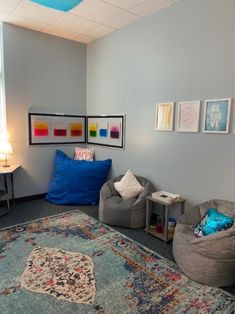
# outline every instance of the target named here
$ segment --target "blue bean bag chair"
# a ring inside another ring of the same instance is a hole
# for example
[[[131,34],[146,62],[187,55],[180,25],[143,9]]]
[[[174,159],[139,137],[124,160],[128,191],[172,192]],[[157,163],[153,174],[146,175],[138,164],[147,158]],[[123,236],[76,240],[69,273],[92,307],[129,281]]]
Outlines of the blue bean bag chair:
[[[94,161],[78,160],[73,160],[60,150],[56,150],[54,162],[54,169],[52,178],[48,188],[48,192],[46,196],[46,200],[54,204],[73,205],[94,205],[99,203],[99,194],[102,186],[106,180],[108,174],[111,167],[112,161],[111,159]]]

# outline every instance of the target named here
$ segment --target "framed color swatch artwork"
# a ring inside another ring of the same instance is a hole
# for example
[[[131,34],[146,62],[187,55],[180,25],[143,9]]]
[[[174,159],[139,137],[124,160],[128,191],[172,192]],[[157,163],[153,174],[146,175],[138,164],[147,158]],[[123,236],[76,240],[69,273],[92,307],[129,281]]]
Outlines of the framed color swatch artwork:
[[[86,117],[78,115],[53,114],[33,113],[28,113],[29,125],[29,145],[48,144],[54,144],[58,143],[62,144],[81,143],[86,143]]]
[[[107,115],[103,116],[87,116],[87,144],[93,144],[112,147],[115,148],[124,149],[124,124],[125,122],[124,115]]]

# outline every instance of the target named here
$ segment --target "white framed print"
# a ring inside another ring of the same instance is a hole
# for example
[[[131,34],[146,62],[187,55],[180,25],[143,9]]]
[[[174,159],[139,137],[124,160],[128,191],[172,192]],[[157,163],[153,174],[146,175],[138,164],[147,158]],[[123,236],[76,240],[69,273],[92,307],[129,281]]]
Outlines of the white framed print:
[[[180,132],[198,132],[199,130],[199,126],[200,112],[201,102],[199,101],[189,101],[185,102],[179,102],[178,105],[178,118],[177,131]]]
[[[173,129],[174,108],[174,103],[172,102],[167,102],[165,103],[160,103],[156,104],[155,123],[155,130],[162,131],[172,131]]]
[[[206,133],[228,133],[229,129],[230,107],[231,109],[231,98],[227,98],[225,99],[221,99],[207,100],[205,101],[204,116],[204,125],[203,132]]]

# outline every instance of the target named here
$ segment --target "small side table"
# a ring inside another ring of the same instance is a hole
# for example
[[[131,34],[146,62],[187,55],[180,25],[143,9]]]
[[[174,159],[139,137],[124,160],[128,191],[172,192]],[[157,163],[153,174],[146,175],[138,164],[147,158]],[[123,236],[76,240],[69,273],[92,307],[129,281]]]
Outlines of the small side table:
[[[11,165],[7,167],[0,166],[0,176],[3,176],[5,192],[7,201],[8,209],[8,213],[10,216],[9,194],[9,190],[7,176],[10,176],[11,188],[11,194],[12,202],[14,202],[14,177],[13,175],[16,170],[21,167],[21,165],[15,164],[16,165]],[[6,213],[0,214],[0,216],[6,215],[7,213],[6,211]]]
[[[152,196],[147,196],[149,197],[146,197],[147,206],[146,211],[146,226],[145,231],[156,237],[162,239],[160,240],[167,241],[172,240],[173,236],[174,235],[170,236],[168,234],[168,228],[169,208],[171,207],[175,207],[176,205],[180,205],[181,216],[184,212],[185,206],[185,199],[180,197],[180,198],[170,203],[165,202],[158,199],[153,198]],[[153,203],[157,203],[158,204],[163,205],[164,211],[164,222],[163,233],[158,232],[154,229],[150,228],[150,221],[152,213],[152,207]]]

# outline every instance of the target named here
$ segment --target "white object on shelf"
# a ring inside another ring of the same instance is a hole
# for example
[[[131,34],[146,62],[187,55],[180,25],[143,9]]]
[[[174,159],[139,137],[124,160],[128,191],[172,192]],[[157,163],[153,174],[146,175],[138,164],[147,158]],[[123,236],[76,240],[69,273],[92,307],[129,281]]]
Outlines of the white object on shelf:
[[[179,200],[180,196],[175,194],[170,193],[165,191],[160,191],[152,193],[152,198],[171,204],[172,203],[175,201]]]

